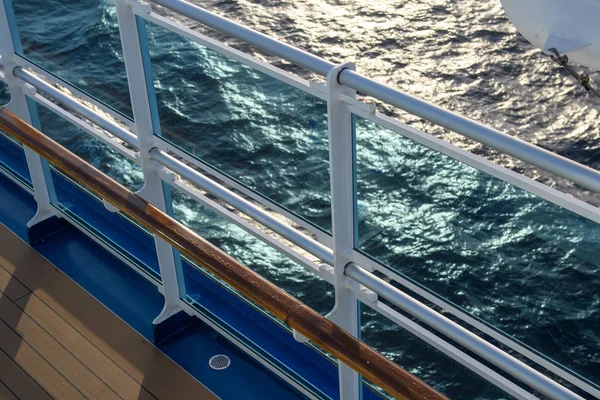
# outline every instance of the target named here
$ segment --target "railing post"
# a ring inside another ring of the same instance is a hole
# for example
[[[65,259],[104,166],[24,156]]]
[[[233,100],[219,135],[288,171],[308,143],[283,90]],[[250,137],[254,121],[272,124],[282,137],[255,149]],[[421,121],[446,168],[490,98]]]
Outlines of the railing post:
[[[157,164],[152,161],[150,152],[154,147],[154,127],[153,118],[156,111],[152,105],[155,100],[153,92],[149,92],[149,85],[153,85],[146,71],[150,66],[145,63],[142,47],[146,49],[145,34],[141,38],[139,29],[146,29],[138,26],[138,18],[131,7],[137,7],[150,13],[150,5],[140,2],[125,0],[117,0],[116,5],[118,21],[133,111],[145,184],[138,194],[165,213],[171,208],[170,196],[166,196],[162,181],[157,171]],[[155,242],[164,293],[165,303],[163,309],[153,322],[156,328],[179,313],[183,314],[181,307],[181,298],[185,296],[185,286],[182,278],[180,257],[178,252],[162,239],[155,235]],[[155,329],[155,340],[160,341],[157,334]]]
[[[1,0],[0,15],[0,50],[5,70],[5,74],[10,93],[11,101],[4,107],[31,125],[40,125],[37,121],[37,112],[33,103],[28,98],[22,90],[28,86],[14,75],[15,64],[14,59],[16,52],[21,50],[21,45],[17,27],[13,12],[11,0]],[[29,229],[42,222],[56,215],[55,209],[51,206],[51,201],[54,197],[54,191],[48,163],[29,148],[25,146],[24,151],[34,191],[34,198],[37,204],[37,211],[33,218],[26,224]]]
[[[329,152],[330,167],[331,207],[332,214],[335,288],[335,305],[328,318],[355,337],[359,337],[359,315],[358,302],[354,292],[347,287],[347,278],[344,273],[345,267],[351,261],[349,257],[354,248],[355,228],[354,155],[354,135],[352,123],[352,115],[346,103],[341,100],[342,94],[353,98],[357,97],[355,91],[342,85],[338,81],[338,75],[345,69],[355,70],[354,63],[345,63],[331,69],[327,76]],[[345,400],[357,400],[361,398],[361,376],[349,367],[340,362],[339,369],[340,399]]]

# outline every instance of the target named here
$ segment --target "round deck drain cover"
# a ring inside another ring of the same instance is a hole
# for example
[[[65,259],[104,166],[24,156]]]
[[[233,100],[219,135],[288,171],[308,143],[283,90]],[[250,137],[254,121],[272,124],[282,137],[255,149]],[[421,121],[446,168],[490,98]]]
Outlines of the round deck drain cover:
[[[231,363],[231,359],[228,356],[221,354],[214,356],[210,358],[209,363],[209,365],[212,369],[217,370],[223,370],[229,367]]]

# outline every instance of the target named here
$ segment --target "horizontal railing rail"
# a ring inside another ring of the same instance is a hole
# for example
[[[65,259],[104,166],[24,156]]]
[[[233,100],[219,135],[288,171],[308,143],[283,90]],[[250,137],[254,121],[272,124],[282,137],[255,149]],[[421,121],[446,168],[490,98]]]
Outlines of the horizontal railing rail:
[[[28,59],[26,55],[8,52],[4,60],[0,58],[0,67],[4,68],[5,59],[10,69],[4,71],[6,79],[20,95],[26,96],[100,139],[142,167],[144,157],[152,172],[157,172],[163,182],[183,191],[236,224],[333,285],[336,290],[353,284],[352,290],[361,296],[367,288],[381,289],[371,281],[377,277],[368,271],[377,270],[409,290],[415,291],[416,283],[360,253],[360,248],[338,250],[337,255],[344,254],[345,261],[359,265],[360,279],[355,276],[346,281],[334,282],[335,268],[323,264],[334,265],[333,235],[321,231],[267,198],[169,142],[167,138],[152,135],[152,128],[139,135],[139,126],[144,120],[138,116],[134,122],[121,117],[68,82],[61,81]],[[365,77],[351,70],[341,68],[336,71],[337,82],[385,102],[570,180],[588,189],[598,191],[600,172],[580,164]],[[600,209],[470,153],[378,113],[373,105],[366,104],[350,95],[339,99],[352,114],[374,122],[403,136],[492,176],[596,222],[600,222]],[[139,23],[154,23],[278,80],[328,102],[331,85],[302,79],[186,27],[140,0],[114,0],[118,4],[127,4],[138,17]],[[158,4],[324,76],[336,67],[333,63],[284,43],[181,0],[151,0]],[[509,347],[555,375],[557,387],[552,398],[564,398],[561,383],[569,383],[597,397],[600,392],[597,386],[541,354],[535,354],[505,333],[459,309],[427,288],[419,286],[415,292],[472,326],[469,339],[483,333]],[[496,372],[482,373],[480,366],[464,365],[517,398],[532,398],[532,394]],[[517,371],[501,368],[543,394],[546,377],[535,370]],[[387,296],[391,291],[380,293],[371,292],[360,300],[405,329],[399,319],[384,310],[385,304],[377,300],[377,295],[398,306]],[[463,351],[449,343],[441,344],[444,336],[454,339],[443,324],[437,326],[438,349],[451,352]],[[495,357],[482,357],[487,363],[497,365],[511,355],[503,351]],[[132,102],[147,95],[137,90],[132,90]],[[292,219],[300,228],[280,219],[282,215]],[[428,332],[412,333],[427,341]],[[444,315],[430,311],[437,315],[435,320],[444,322]],[[235,211],[221,207],[220,203],[232,206]],[[456,361],[468,355],[451,355]],[[147,76],[147,84],[152,85],[152,76]],[[244,213],[250,221],[238,217]],[[350,231],[350,224],[340,231]],[[424,313],[416,316],[422,322]],[[210,200],[213,195],[219,202]],[[313,239],[306,231],[318,238]],[[27,115],[14,111],[20,116]]]
[[[34,72],[37,76],[42,78],[52,85],[57,85],[65,89],[80,100],[88,104],[92,104],[96,108],[103,111],[104,113],[120,123],[133,129],[135,125],[133,121],[120,112],[88,94],[78,89],[77,86],[58,76],[39,65],[22,54],[15,54],[13,60],[15,65],[24,69]],[[2,59],[0,59],[0,68],[4,68]]]
[[[569,180],[587,189],[600,193],[600,172],[537,146],[479,123],[383,84],[349,69],[343,69],[338,76],[339,82],[364,94],[390,104],[410,113],[523,161]],[[265,51],[309,70],[325,77],[331,69],[335,67],[334,63],[234,22],[183,0],[151,0],[153,2]]]
[[[63,93],[55,87],[49,84],[35,75],[21,67],[16,67],[14,71],[14,75],[23,81],[44,93],[48,93],[58,101],[61,105],[86,118],[92,122],[123,141],[137,149],[139,145],[137,137],[131,132],[112,121],[99,115],[92,110],[81,103],[74,98]]]
[[[154,160],[197,185],[201,188],[226,201],[227,203],[255,220],[313,255],[328,264],[333,265],[333,255],[332,250],[321,244],[287,224],[276,219],[260,208],[232,192],[215,183],[187,165],[155,147],[150,153]]]
[[[339,76],[340,82],[363,93],[395,106],[403,110],[497,150],[501,152],[560,176],[594,192],[600,193],[600,172],[569,159],[510,135],[506,134],[460,115],[452,112],[363,76],[353,71],[345,70]]]
[[[337,358],[398,399],[445,399],[447,398],[336,325],[213,245],[139,196],[130,191],[20,119],[10,112],[2,108],[0,112],[0,129],[24,144],[46,159],[67,175],[116,207],[133,220],[174,246],[195,262],[204,267],[248,298]]]
[[[349,264],[346,268],[346,275],[370,289],[386,300],[417,318],[479,356],[495,365],[541,393],[551,398],[562,399],[580,399],[582,398],[558,383],[476,335],[432,309],[414,299],[392,285],[354,264]]]

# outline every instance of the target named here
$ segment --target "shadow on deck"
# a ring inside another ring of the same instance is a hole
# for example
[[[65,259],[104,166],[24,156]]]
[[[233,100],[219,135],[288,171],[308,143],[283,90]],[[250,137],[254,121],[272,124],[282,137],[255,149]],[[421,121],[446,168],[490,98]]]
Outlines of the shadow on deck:
[[[0,399],[189,399],[217,399],[215,395],[153,345],[4,226],[0,224]]]

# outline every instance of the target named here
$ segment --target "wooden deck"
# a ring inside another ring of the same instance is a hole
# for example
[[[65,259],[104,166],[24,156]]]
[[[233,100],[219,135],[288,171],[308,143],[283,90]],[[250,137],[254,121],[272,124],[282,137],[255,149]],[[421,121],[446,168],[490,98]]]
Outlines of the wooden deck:
[[[4,226],[0,225],[0,399],[167,399],[217,399],[210,391],[80,287]]]

